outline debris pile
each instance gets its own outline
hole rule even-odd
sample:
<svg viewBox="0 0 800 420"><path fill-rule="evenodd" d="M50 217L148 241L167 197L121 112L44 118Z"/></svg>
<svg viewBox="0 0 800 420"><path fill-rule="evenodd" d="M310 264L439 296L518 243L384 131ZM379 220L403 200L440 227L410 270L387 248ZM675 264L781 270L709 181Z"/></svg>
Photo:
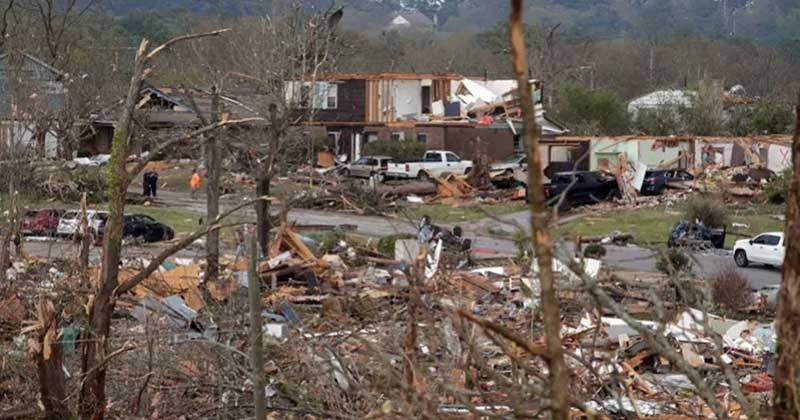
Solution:
<svg viewBox="0 0 800 420"><path fill-rule="evenodd" d="M324 227L304 227L281 222L257 263L264 336L270 358L264 369L268 379L265 394L271 406L322 411L320 404L331 405L353 417L373 417L382 413L414 413L407 400L425 394L425 408L443 417L467 415L473 412L534 414L546 408L538 390L546 385L547 363L531 350L544 348L538 266L523 259L509 259L486 267L471 260L471 241L458 228L446 229L423 217L413 238L394 240L393 255L338 231L331 241L307 237L323 233ZM614 418L710 418L712 407L698 397L698 385L685 370L686 365L699 374L722 408L735 418L745 411L729 381L734 378L745 395L767 401L771 393L775 332L772 323L726 319L682 304L672 278L663 275L607 270L599 260L588 259L553 259L562 311L561 340L571 374L570 392L583 406ZM219 281L206 281L202 259L173 257L118 302L113 326L114 348L134 342L157 347L155 351L133 351L112 360L110 396L122 399L121 389L142 389L141 371L151 365L158 385L147 389L162 417L192 416L221 407L231 410L249 402L247 374L248 322L243 316L248 288L248 257L239 249L236 255L223 255L224 269ZM24 296L0 295L0 325L16 325L9 336L0 336L3 350L25 349L21 323L35 318L33 307ZM127 260L121 270L120 281L130 278L151 263L141 256ZM50 275L52 285L76 287L77 277L68 272ZM594 286L607 295L626 316L592 298ZM58 334L66 338L79 323L77 317L64 317ZM0 389L22 379L4 370L0 372ZM111 415L131 415L127 404L110 406ZM161 398L186 404L159 404ZM612 240L625 241L629 235L618 234ZM576 409L572 419L585 418Z"/></svg>

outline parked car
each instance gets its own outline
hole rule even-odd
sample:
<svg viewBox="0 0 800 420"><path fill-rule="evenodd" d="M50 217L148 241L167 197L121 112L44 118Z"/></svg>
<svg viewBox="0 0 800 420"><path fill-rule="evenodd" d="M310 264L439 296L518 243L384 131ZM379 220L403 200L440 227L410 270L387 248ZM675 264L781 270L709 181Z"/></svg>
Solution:
<svg viewBox="0 0 800 420"><path fill-rule="evenodd" d="M56 234L60 218L64 215L64 210L58 209L40 209L38 210L30 210L27 212L22 224L22 230L24 235L34 235L53 236Z"/></svg>
<svg viewBox="0 0 800 420"><path fill-rule="evenodd" d="M351 163L353 164L346 165L342 172L343 176L362 177L366 178L386 172L388 164L392 162L394 158L387 156L364 156Z"/></svg>
<svg viewBox="0 0 800 420"><path fill-rule="evenodd" d="M500 162L496 163L490 165L490 171L494 172L501 171L511 174L515 169L520 168L527 169L527 158L525 154L515 154Z"/></svg>
<svg viewBox="0 0 800 420"><path fill-rule="evenodd" d="M712 248L723 249L726 236L726 228L710 228L700 223L694 223L684 220L679 220L672 229L667 243L669 247L684 247L694 249L707 249Z"/></svg>
<svg viewBox="0 0 800 420"><path fill-rule="evenodd" d="M666 169L662 170L648 170L645 174L645 179L641 191L643 195L660 195L663 191L667 183L679 182L693 180L694 176L685 170L679 169Z"/></svg>
<svg viewBox="0 0 800 420"><path fill-rule="evenodd" d="M58 226L56 232L58 236L65 237L69 237L75 235L78 231L80 224L80 211L75 210L71 210L65 212L59 220ZM108 216L108 212L103 211L87 210L87 219L89 227L93 234L97 232L99 227L105 220Z"/></svg>
<svg viewBox="0 0 800 420"><path fill-rule="evenodd" d="M417 178L422 180L426 180L432 176L439 177L446 173L461 174L467 174L472 170L473 161L463 160L453 152L445 151L428 151L423 156L422 160L417 162L395 163L388 163L386 175L391 178Z"/></svg>
<svg viewBox="0 0 800 420"><path fill-rule="evenodd" d="M785 251L784 234L781 232L767 232L750 239L745 239L736 241L734 247L734 260L739 267L746 267L751 263L758 263L773 266L782 266L784 261Z"/></svg>
<svg viewBox="0 0 800 420"><path fill-rule="evenodd" d="M565 196L562 207L568 208L574 205L589 204L612 199L619 195L617 183L614 177L603 176L591 171L574 171L570 172L560 172L553 175L550 183L544 186L546 198L554 205L562 194Z"/></svg>
<svg viewBox="0 0 800 420"><path fill-rule="evenodd" d="M124 215L123 239L127 241L140 241L150 243L173 239L175 235L174 231L171 227L156 220L148 215L138 214ZM105 219L99 226L95 238L96 245L101 245L105 226Z"/></svg>

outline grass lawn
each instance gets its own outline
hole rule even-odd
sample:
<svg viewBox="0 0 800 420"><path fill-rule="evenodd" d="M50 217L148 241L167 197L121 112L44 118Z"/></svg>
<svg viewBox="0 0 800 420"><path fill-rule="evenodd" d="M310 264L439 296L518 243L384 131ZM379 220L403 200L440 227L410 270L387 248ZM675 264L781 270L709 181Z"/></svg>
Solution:
<svg viewBox="0 0 800 420"><path fill-rule="evenodd" d="M152 217L160 222L170 226L174 229L177 235L185 234L195 231L199 226L199 219L203 218L205 222L205 214L201 214L196 212L176 209L142 206L134 206L128 205L125 210L126 214L144 214Z"/></svg>
<svg viewBox="0 0 800 420"><path fill-rule="evenodd" d="M570 236L578 235L585 236L603 236L615 231L633 234L635 243L642 244L665 244L672 226L682 217L683 211L682 205L670 207L660 206L659 207L628 210L620 210L588 215L579 219L556 228L556 232L561 235ZM740 233L749 237L767 231L783 231L783 222L773 217L774 215L783 214L784 210L782 206L754 204L750 205L727 205L729 217L726 247L732 247L735 240L745 238L731 233ZM748 224L749 228L732 227L733 223Z"/></svg>
<svg viewBox="0 0 800 420"><path fill-rule="evenodd" d="M421 205L409 205L403 204L398 210L398 216L417 221L424 215L430 216L433 222L437 224L452 223L479 220L487 217L486 213L498 216L523 211L527 208L524 202L512 202L506 203L487 205L474 204L455 207L439 204Z"/></svg>

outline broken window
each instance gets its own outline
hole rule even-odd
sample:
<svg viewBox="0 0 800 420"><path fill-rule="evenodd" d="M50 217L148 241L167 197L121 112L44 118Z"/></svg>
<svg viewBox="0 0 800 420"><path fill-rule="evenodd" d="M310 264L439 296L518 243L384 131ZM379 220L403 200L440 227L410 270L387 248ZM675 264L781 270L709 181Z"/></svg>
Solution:
<svg viewBox="0 0 800 420"><path fill-rule="evenodd" d="M404 132L393 132L391 135L391 140L394 141L404 141L405 139L405 137Z"/></svg>
<svg viewBox="0 0 800 420"><path fill-rule="evenodd" d="M427 143L428 139L428 134L426 133L417 133L417 141L421 142L422 143Z"/></svg>
<svg viewBox="0 0 800 420"><path fill-rule="evenodd" d="M371 143L379 140L379 138L378 133L372 132L367 132L369 133L365 133L365 135L367 143Z"/></svg>

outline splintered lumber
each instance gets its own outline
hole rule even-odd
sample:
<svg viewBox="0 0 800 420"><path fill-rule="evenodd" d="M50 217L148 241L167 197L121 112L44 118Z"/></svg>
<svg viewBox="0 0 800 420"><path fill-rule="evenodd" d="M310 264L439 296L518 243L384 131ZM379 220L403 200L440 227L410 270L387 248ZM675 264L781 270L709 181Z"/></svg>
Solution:
<svg viewBox="0 0 800 420"><path fill-rule="evenodd" d="M435 178L436 184L436 196L427 201L429 202L445 199L460 199L472 197L474 191L473 187L462 178L453 174L447 174L446 176L439 178Z"/></svg>
<svg viewBox="0 0 800 420"><path fill-rule="evenodd" d="M301 239L286 222L282 222L277 231L274 239L271 243L267 255L270 259L274 259L284 252L288 251L295 255L307 263L315 265L315 273L319 274L330 268L329 264L321 259L317 258L311 250L305 245Z"/></svg>
<svg viewBox="0 0 800 420"><path fill-rule="evenodd" d="M472 273L466 272L455 273L455 278L459 280L472 286L490 293L497 293L501 291L501 288L497 287L490 281L484 277L480 275Z"/></svg>
<svg viewBox="0 0 800 420"><path fill-rule="evenodd" d="M198 289L199 285L199 268L197 265L179 266L169 271L153 273L130 291L132 294L138 297L142 297L149 295L155 298L160 299L175 295L180 296L191 309L198 310L204 306L204 302ZM122 268L119 274L119 283L121 284L139 273L135 270L127 268Z"/></svg>

